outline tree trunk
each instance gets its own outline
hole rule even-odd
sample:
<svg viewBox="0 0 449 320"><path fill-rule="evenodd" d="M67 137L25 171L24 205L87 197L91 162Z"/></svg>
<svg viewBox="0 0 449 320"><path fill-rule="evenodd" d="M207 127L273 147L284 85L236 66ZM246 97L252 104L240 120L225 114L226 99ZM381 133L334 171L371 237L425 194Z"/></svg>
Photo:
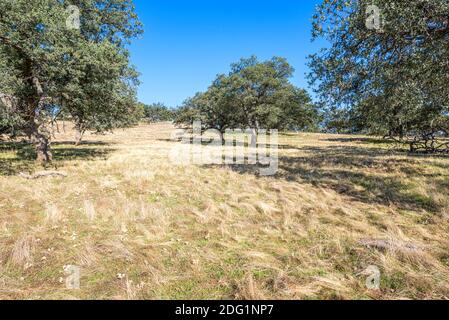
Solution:
<svg viewBox="0 0 449 320"><path fill-rule="evenodd" d="M253 128L251 130L251 146L256 147L257 147L258 140L258 136L260 129L259 121L256 120L255 119Z"/></svg>
<svg viewBox="0 0 449 320"><path fill-rule="evenodd" d="M225 146L226 142L225 137L225 132L222 128L219 132L220 132L221 145L224 146Z"/></svg>
<svg viewBox="0 0 449 320"><path fill-rule="evenodd" d="M50 162L54 159L51 150L51 136L49 131L44 124L40 125L34 121L30 124L30 136L31 142L34 146L37 156L36 160L41 163L45 164Z"/></svg>
<svg viewBox="0 0 449 320"><path fill-rule="evenodd" d="M257 140L258 134L256 129L251 129L251 145L249 146L253 147L257 147L257 142L258 142Z"/></svg>
<svg viewBox="0 0 449 320"><path fill-rule="evenodd" d="M44 102L44 91L39 79L35 73L33 61L27 58L25 58L23 70L24 76L27 80L29 88L33 90L32 94L30 94L27 100L28 109L27 111L28 115L27 120L28 125L27 134L36 151L36 160L41 163L44 164L48 163L52 161L51 142L51 125L46 117L42 113Z"/></svg>
<svg viewBox="0 0 449 320"><path fill-rule="evenodd" d="M78 146L81 144L84 134L84 130L80 129L77 125L76 129L76 133L75 140L76 138L75 145Z"/></svg>

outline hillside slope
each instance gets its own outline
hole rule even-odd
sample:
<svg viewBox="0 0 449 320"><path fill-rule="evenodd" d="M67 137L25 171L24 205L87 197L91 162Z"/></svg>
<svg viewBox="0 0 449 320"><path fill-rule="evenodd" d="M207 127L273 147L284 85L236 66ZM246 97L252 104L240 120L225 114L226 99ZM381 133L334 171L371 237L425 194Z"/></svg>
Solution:
<svg viewBox="0 0 449 320"><path fill-rule="evenodd" d="M168 141L173 128L166 123L118 131L112 135L98 136L88 135L84 144L77 147L68 142L73 140L73 131L57 135L54 169L67 173L68 177L52 177L30 180L18 176L18 172L30 172L43 169L35 168L26 145L0 143L0 298L72 299L190 299L215 298L344 299L368 298L379 299L428 298L444 299L449 297L449 197L449 158L439 157L412 156L392 150L388 144L367 137L314 134L289 134L280 136L280 170L276 176L260 178L248 167L206 166L174 166L168 159L168 152L177 143ZM66 289L64 266L79 266L81 279L79 291ZM370 273L364 272L371 265L380 270L380 290L368 290L365 283Z"/></svg>

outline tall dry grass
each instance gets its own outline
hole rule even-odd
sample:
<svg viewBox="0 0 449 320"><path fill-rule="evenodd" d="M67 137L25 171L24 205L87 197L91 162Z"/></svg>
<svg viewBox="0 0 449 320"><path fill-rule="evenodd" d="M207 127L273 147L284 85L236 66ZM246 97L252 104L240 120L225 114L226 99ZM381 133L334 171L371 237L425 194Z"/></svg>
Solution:
<svg viewBox="0 0 449 320"><path fill-rule="evenodd" d="M394 150L389 145L371 138L317 134L290 134L281 136L280 169L275 177L258 177L249 167L209 166L174 166L168 160L168 153L175 143L167 140L173 128L166 124L141 126L102 136L88 135L84 144L78 147L69 143L75 137L70 130L57 134L54 169L66 172L69 176L26 180L16 175L20 172L38 170L30 159L26 146L2 146L0 157L0 299L200 299L204 298L273 299L446 299L449 295L448 213L449 159L444 157L411 156ZM64 267L69 265L81 267L80 290L66 289ZM381 274L380 290L370 290L365 286L368 266L377 266Z"/></svg>

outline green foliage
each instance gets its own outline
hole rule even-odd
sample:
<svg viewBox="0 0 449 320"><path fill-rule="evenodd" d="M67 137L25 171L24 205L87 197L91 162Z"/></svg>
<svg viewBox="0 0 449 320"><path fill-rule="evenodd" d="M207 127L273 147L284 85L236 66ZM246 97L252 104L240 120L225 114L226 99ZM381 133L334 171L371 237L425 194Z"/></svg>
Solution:
<svg viewBox="0 0 449 320"><path fill-rule="evenodd" d="M173 121L175 117L175 112L166 106L162 103L153 103L155 104L147 105L141 104L144 111L144 117L147 121L154 122L166 122Z"/></svg>
<svg viewBox="0 0 449 320"><path fill-rule="evenodd" d="M337 133L341 134L346 133L353 133L358 131L358 127L355 127L355 120L351 117L351 113L344 109L332 109L326 115L324 120L325 130L333 133Z"/></svg>
<svg viewBox="0 0 449 320"><path fill-rule="evenodd" d="M317 110L306 91L295 87L289 81L293 74L294 70L285 59L276 57L260 63L255 56L246 59L242 59L237 63L231 65L231 72L227 75L218 75L206 92L200 93L185 102L178 112L176 123L190 123L194 120L201 120L205 128L213 128L223 132L227 129L233 128L276 129L302 129L314 127L318 114Z"/></svg>
<svg viewBox="0 0 449 320"><path fill-rule="evenodd" d="M322 37L330 41L330 46L311 57L310 66L312 70L310 77L328 110L328 115L338 115L330 124L341 123L341 115L345 116L346 126L351 131L365 131L376 134L384 134L404 140L413 141L435 137L439 133L447 134L449 126L448 110L449 104L449 45L449 8L446 0L417 0L402 2L391 0L325 0L318 8L314 20L314 38ZM379 8L379 28L373 28L369 21L378 19L370 8L373 4Z"/></svg>
<svg viewBox="0 0 449 320"><path fill-rule="evenodd" d="M95 46L85 53L78 68L82 69L80 81L66 86L61 93L62 99L61 103L63 110L66 110L82 132L89 130L100 132L109 131L121 127L126 127L137 123L141 116L142 111L138 106L136 98L137 73L133 69L128 67L128 58L110 43L106 42Z"/></svg>
<svg viewBox="0 0 449 320"><path fill-rule="evenodd" d="M202 94L198 92L193 98L189 98L184 101L183 105L176 109L175 114L174 122L178 125L191 125L194 121L203 119L201 114L200 107L197 102Z"/></svg>
<svg viewBox="0 0 449 320"><path fill-rule="evenodd" d="M17 98L16 114L20 116L24 130L32 139L36 146L38 153L45 152L45 161L51 160L49 149L50 134L47 127L49 120L59 114L70 115L76 122L81 131L88 130L104 131L132 123L136 108L135 87L137 83L137 72L129 66L129 57L125 46L131 38L141 33L141 26L134 12L132 0L34 0L1 0L0 5L0 69L2 76L0 83L0 92ZM74 28L68 23L71 12L67 10L70 5L76 5L80 11L80 28Z"/></svg>
<svg viewBox="0 0 449 320"><path fill-rule="evenodd" d="M19 129L22 124L20 116L16 113L15 106L15 102L13 98L6 95L0 94L0 135L5 134L5 135L14 136L19 133L20 133Z"/></svg>

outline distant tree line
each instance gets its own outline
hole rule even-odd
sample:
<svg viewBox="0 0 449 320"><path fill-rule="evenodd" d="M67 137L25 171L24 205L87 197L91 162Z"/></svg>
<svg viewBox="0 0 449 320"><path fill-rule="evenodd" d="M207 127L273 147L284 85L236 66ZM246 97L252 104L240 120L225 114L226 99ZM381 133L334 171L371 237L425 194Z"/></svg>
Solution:
<svg viewBox="0 0 449 320"><path fill-rule="evenodd" d="M172 109L168 107L162 103L155 103L148 105L141 103L140 104L142 111L143 116L142 120L147 121L152 123L159 122L172 122L175 118L176 110Z"/></svg>

